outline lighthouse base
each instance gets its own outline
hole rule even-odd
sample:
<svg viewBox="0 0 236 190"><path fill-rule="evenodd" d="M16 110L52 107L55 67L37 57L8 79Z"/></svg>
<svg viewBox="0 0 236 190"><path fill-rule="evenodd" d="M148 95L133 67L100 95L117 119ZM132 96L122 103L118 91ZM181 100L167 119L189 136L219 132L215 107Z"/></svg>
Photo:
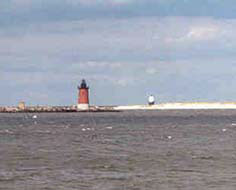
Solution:
<svg viewBox="0 0 236 190"><path fill-rule="evenodd" d="M78 110L89 110L89 104L78 104L77 107Z"/></svg>

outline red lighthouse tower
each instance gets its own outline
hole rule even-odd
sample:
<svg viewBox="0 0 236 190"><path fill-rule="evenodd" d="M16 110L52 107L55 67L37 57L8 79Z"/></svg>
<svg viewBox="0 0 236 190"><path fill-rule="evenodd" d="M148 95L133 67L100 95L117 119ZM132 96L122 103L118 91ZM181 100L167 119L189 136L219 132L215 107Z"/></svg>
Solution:
<svg viewBox="0 0 236 190"><path fill-rule="evenodd" d="M80 85L81 86L78 86L79 93L78 96L78 103L77 108L80 110L88 110L89 108L89 87L87 85L85 80L83 79Z"/></svg>

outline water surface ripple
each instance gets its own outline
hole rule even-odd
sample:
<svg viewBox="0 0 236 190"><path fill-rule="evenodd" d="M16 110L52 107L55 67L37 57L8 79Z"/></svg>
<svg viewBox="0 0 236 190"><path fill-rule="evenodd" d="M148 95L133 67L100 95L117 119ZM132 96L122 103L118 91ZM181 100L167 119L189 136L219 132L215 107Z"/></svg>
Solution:
<svg viewBox="0 0 236 190"><path fill-rule="evenodd" d="M196 190L203 189L236 190L236 111L227 110L217 111L187 111L130 111L118 113L44 113L30 114L24 113L0 114L0 190L79 190L154 190L159 189L163 190L176 189Z"/></svg>

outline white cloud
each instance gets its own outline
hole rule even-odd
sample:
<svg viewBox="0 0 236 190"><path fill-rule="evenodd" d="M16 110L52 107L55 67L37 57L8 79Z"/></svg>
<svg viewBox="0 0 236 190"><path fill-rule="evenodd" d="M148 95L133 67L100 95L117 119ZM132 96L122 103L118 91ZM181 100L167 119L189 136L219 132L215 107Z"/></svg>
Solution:
<svg viewBox="0 0 236 190"><path fill-rule="evenodd" d="M13 32L7 30L3 36L0 36L0 52L7 52L6 51L13 53L33 54L37 53L52 54L58 54L62 51L64 55L68 52L83 53L93 52L89 55L106 55L108 54L113 55L122 54L126 56L135 55L142 55L149 56L157 54L157 55L174 53L180 51L182 47L188 46L189 51L196 43L201 42L212 43L206 44L205 48L209 47L209 51L213 51L219 47L210 44L221 43L222 47L231 48L235 41L236 21L221 20L207 19L177 18L165 18L161 19L157 17L151 18L126 19L115 20L117 19L108 19L93 21L66 22L56 23L31 25L31 27L27 33L23 33L26 30L22 30L22 36L18 33L15 37L11 35L8 38L7 34ZM232 45L226 44L224 43L226 39Z"/></svg>
<svg viewBox="0 0 236 190"><path fill-rule="evenodd" d="M15 6L23 5L26 6L24 5L29 5L33 3L35 1L33 0L9 0L11 3L17 5Z"/></svg>
<svg viewBox="0 0 236 190"><path fill-rule="evenodd" d="M136 0L110 0L106 2L109 2L114 5L119 5L128 4L133 2Z"/></svg>
<svg viewBox="0 0 236 190"><path fill-rule="evenodd" d="M198 41L198 40L202 41L200 40L211 40L217 38L217 36L221 33L221 29L217 26L194 26L190 28L190 30L186 36L189 39Z"/></svg>
<svg viewBox="0 0 236 190"><path fill-rule="evenodd" d="M104 68L115 68L113 69L121 68L122 64L121 62L109 62L93 61L89 61L87 62L77 63L81 65L81 67L90 69L91 68L99 68L97 67Z"/></svg>
<svg viewBox="0 0 236 190"><path fill-rule="evenodd" d="M105 19L93 21L89 20L68 22L57 22L53 23L32 25L28 28L15 27L10 29L1 29L0 36L0 52L2 63L5 59L8 63L13 62L18 63L29 62L33 59L36 62L51 62L51 64L61 64L64 62L76 63L85 65L89 67L97 67L120 68L128 59L132 62L139 60L151 60L166 59L171 56L172 59L183 56L201 56L206 53L214 53L218 56L217 51L224 51L227 56L227 52L231 53L236 44L235 36L236 28L236 21L224 19L219 20L206 18L192 18L174 17L166 18L152 17L153 18L117 19ZM194 51L194 55L190 55L191 51Z"/></svg>
<svg viewBox="0 0 236 190"><path fill-rule="evenodd" d="M90 6L99 5L123 5L131 3L135 1L136 0L62 0L64 1L58 2L58 4L62 3L66 5L71 5L75 6L80 5ZM10 0L11 5L15 7L19 7L33 5L40 5L44 4L46 5L52 3L56 5L56 1L47 2L47 0L39 0L41 1L35 0Z"/></svg>
<svg viewBox="0 0 236 190"><path fill-rule="evenodd" d="M146 71L147 74L152 74L150 75L155 74L158 72L156 68L147 68Z"/></svg>
<svg viewBox="0 0 236 190"><path fill-rule="evenodd" d="M217 74L228 71L234 64L235 51L236 43L236 20L200 18L172 17L165 18L155 17L141 18L117 19L99 19L95 21L89 20L73 21L53 22L41 24L34 24L0 29L0 56L1 78L0 85L14 86L14 85L35 87L40 86L41 88L45 85L53 83L62 84L66 87L65 82L71 83L76 82L83 78L90 79L92 84L106 85L112 88L126 87L135 88L141 87L149 80L154 82L152 89L158 86L163 86L166 91L172 84L174 79L180 78L179 81L184 83L188 86L188 82L185 78L191 78L193 74L199 74L199 81L202 75L207 76ZM231 68L229 75L234 71ZM226 69L225 63L229 63ZM135 93L130 90L129 93ZM102 94L102 90L98 93Z"/></svg>
<svg viewBox="0 0 236 190"><path fill-rule="evenodd" d="M124 87L131 85L137 84L136 81L137 83L137 79L129 77L125 78L123 78L117 79L113 81L115 85L118 85Z"/></svg>

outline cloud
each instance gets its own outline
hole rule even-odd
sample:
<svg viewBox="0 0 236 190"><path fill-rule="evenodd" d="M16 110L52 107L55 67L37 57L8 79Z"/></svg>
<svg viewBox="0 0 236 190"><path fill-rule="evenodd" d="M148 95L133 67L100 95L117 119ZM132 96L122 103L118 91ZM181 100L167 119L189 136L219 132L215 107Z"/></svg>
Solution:
<svg viewBox="0 0 236 190"><path fill-rule="evenodd" d="M209 26L211 27L195 27L191 28L188 34L187 33L187 38L198 41L199 40L209 40L213 39L217 37L219 32L220 32L220 28L219 28L216 26L211 26L213 27Z"/></svg>
<svg viewBox="0 0 236 190"><path fill-rule="evenodd" d="M114 85L118 85L122 87L126 87L132 85L138 84L138 80L139 81L137 78L133 77L128 77L124 78L119 78L115 80L113 80Z"/></svg>
<svg viewBox="0 0 236 190"><path fill-rule="evenodd" d="M57 3L65 4L70 5L80 5L78 4L87 5L91 5L108 4L127 4L133 2L135 2L135 0L59 0ZM11 5L21 5L25 6L26 5L30 5L40 3L36 1L38 0L9 0ZM46 5L47 1L45 0L41 0L41 3L45 3ZM51 2L55 2L56 4L56 1L52 0Z"/></svg>
<svg viewBox="0 0 236 190"><path fill-rule="evenodd" d="M184 31L181 35L177 36L171 36L166 38L166 42L169 44L182 43L187 43L190 45L194 43L206 42L210 43L209 42L219 41L221 36L224 37L225 29L224 29L217 25L208 26L204 26L204 24L200 25L192 24L193 25L189 25L189 27L185 33Z"/></svg>
<svg viewBox="0 0 236 190"><path fill-rule="evenodd" d="M40 23L33 23L29 25L16 25L9 27L1 27L0 32L0 59L1 77L0 86L3 91L2 96L5 104L16 104L17 97L27 97L27 101L37 105L41 96L41 103L50 104L71 104L76 102L77 85L82 78L86 78L91 86L93 103L98 104L110 104L135 103L146 102L146 93L159 94L164 102L172 99L181 100L193 98L201 98L197 91L202 89L207 92L202 97L210 100L211 96L222 98L222 86L232 80L236 82L234 77L235 69L235 44L236 21L232 19L217 19L206 17L133 17L131 18L111 18L92 20L88 19L82 20L68 20ZM122 93L125 87L128 94L133 95L134 99L130 100ZM225 89L229 98L233 98L234 89ZM40 96L36 97L27 95L29 91L39 92ZM101 98L107 95L103 89L109 89L109 97L105 99ZM221 87L218 92L214 93L218 83ZM215 80L221 76L221 80ZM56 96L55 100L50 96ZM210 81L202 84L206 80Z"/></svg>
<svg viewBox="0 0 236 190"><path fill-rule="evenodd" d="M206 16L217 18L236 18L235 3L231 0L218 1L212 0L187 0L183 1L175 0L123 0L49 0L1 0L0 13L0 25L18 25L27 23L59 21L68 20L94 19L103 18L120 18L160 16L162 17L171 16L208 17Z"/></svg>
<svg viewBox="0 0 236 190"><path fill-rule="evenodd" d="M104 19L93 21L68 21L40 24L33 24L29 26L21 26L10 28L0 29L0 53L2 62L12 65L14 62L20 64L32 64L32 61L41 65L40 69L45 69L49 68L59 70L67 64L69 68L77 64L83 65L83 67L93 67L122 68L123 62L137 62L159 60L164 59L164 60L184 58L193 58L213 56L219 57L224 56L226 57L234 55L236 24L235 20L203 18L169 17L167 18L154 17L148 18L115 19ZM115 66L111 63L115 61ZM47 62L51 62L48 67Z"/></svg>
<svg viewBox="0 0 236 190"><path fill-rule="evenodd" d="M175 0L52 0L2 0L0 8L0 72L1 104L16 104L19 97L33 104L71 104L76 103L77 90L76 86L82 78L86 78L91 88L91 101L95 104L119 104L146 103L146 95L150 93L157 94L158 101L167 101L196 100L200 99L207 100L218 100L233 99L236 92L232 87L236 80L235 75L236 51L236 19L235 2L230 0L221 1L209 0L187 0L183 1ZM126 94L133 97L131 100Z"/></svg>
<svg viewBox="0 0 236 190"><path fill-rule="evenodd" d="M129 4L135 1L133 0L76 0L78 1L74 0L67 0L67 3L74 4L78 3L84 5L122 5Z"/></svg>
<svg viewBox="0 0 236 190"><path fill-rule="evenodd" d="M206 54L207 48L210 54L222 50L225 52L231 53L234 46L236 25L235 20L230 20L224 19L220 20L205 18L189 18L177 17L161 18L157 17L145 18L120 19L105 19L93 21L73 21L31 25L28 28L24 26L20 27L2 29L0 39L1 42L0 53L6 55L16 54L24 57L40 55L42 60L41 53L44 59L49 59L53 56L59 63L61 59L74 59L74 61L79 61L83 60L87 61L98 60L101 58L101 62L105 62L102 57L107 56L105 61L119 57L124 57L125 60L130 59L159 59L167 57L171 55L172 58L182 55L187 56L190 51L195 51L196 56Z"/></svg>
<svg viewBox="0 0 236 190"><path fill-rule="evenodd" d="M146 71L146 73L152 75L157 73L158 71L154 68L147 68Z"/></svg>

